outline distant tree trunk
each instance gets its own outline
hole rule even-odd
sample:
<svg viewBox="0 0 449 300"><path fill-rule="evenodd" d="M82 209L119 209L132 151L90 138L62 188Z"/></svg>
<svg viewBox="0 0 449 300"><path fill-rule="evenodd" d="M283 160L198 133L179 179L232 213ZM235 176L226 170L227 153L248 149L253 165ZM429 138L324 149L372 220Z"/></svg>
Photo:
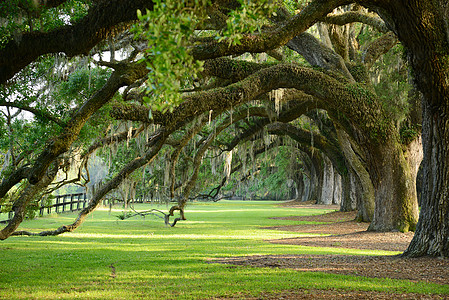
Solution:
<svg viewBox="0 0 449 300"><path fill-rule="evenodd" d="M309 155L312 163L312 175L310 179L310 186L309 201L314 201L317 203L321 198L322 189L321 188L323 184L323 177L322 156L320 152L318 151L310 151Z"/></svg>
<svg viewBox="0 0 449 300"><path fill-rule="evenodd" d="M319 200L318 198L318 204L323 204L327 205L332 204L333 200L334 184L334 169L331 161L327 157L323 155L323 167L321 191L321 196Z"/></svg>
<svg viewBox="0 0 449 300"><path fill-rule="evenodd" d="M334 171L334 184L333 197L332 204L335 204L340 205L342 200L342 182L340 174L335 170Z"/></svg>
<svg viewBox="0 0 449 300"><path fill-rule="evenodd" d="M356 179L356 177L353 173L352 169L349 169L347 173L341 176L342 186L342 200L340 206L340 211L344 212L353 211L357 209L357 198L359 198L361 194L360 191L359 183Z"/></svg>
<svg viewBox="0 0 449 300"><path fill-rule="evenodd" d="M301 194L302 201L313 201L318 202L321 198L321 190L323 177L322 176L323 171L322 162L322 157L321 152L316 150L314 152L311 147L306 147L300 145L299 148L304 154L302 159L305 167L308 172L306 176L303 180L304 185L302 195Z"/></svg>

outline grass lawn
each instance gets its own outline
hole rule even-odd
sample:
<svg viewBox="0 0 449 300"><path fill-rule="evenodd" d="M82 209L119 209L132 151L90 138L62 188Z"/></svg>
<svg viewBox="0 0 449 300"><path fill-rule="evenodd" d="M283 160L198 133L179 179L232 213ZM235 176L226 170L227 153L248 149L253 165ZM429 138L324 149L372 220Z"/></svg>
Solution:
<svg viewBox="0 0 449 300"><path fill-rule="evenodd" d="M379 255L398 254L394 252L322 248L271 244L263 240L298 236L298 233L259 229L264 226L295 224L295 221L274 220L269 217L319 214L326 210L281 207L272 202L221 201L217 203L201 203L189 204L186 213L187 221L180 221L175 228L167 228L161 219L151 216L120 220L116 217L123 211L117 208L110 215L107 209L101 209L92 214L77 231L54 237L12 237L0 243L0 299L206 299L220 297L239 297L256 296L262 292L279 292L284 290L309 289L371 290L396 293L449 294L449 286L425 283L416 283L403 280L378 279L271 268L255 268L205 263L209 259L220 257L265 254L324 254ZM35 230L51 229L73 222L76 213L51 216L24 222L20 229ZM150 208L157 208L167 210L165 206L152 206L148 204L135 205L135 210L146 210ZM111 262L115 268L115 277L111 276Z"/></svg>

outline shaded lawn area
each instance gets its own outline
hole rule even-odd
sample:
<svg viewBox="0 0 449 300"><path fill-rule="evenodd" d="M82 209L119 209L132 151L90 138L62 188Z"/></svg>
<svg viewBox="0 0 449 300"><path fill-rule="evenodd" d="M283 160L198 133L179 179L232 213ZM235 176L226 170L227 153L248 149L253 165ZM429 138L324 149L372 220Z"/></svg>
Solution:
<svg viewBox="0 0 449 300"><path fill-rule="evenodd" d="M332 211L332 209L301 208L280 206L273 202L220 201L219 203L194 203L187 207L186 216L188 220L178 223L175 228L166 228L161 219L152 216L120 220L116 217L123 212L118 207L109 214L108 210L97 210L77 231L54 237L12 237L0 243L0 299L203 299L226 298L275 298L281 295L301 295L321 297L315 292L341 295L350 293L395 297L412 296L429 297L433 294L445 297L449 295L449 285L384 278L370 278L353 275L342 275L323 272L305 272L288 268L241 266L210 263L213 259L239 256L270 255L347 255L355 256L396 255L398 251L385 251L275 244L265 241L270 240L312 236L317 234L268 229L262 227L305 224L319 224L321 222L273 219L274 217L309 216ZM62 214L24 222L20 228L35 231L53 228L74 221L75 214ZM135 205L136 210L147 210L151 208L166 209L166 206L152 206L148 204Z"/></svg>

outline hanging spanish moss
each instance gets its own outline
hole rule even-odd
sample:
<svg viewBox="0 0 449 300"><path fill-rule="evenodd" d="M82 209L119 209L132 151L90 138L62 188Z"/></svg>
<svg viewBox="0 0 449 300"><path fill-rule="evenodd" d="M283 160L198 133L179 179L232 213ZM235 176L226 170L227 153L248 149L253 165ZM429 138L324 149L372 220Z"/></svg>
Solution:
<svg viewBox="0 0 449 300"><path fill-rule="evenodd" d="M232 150L226 153L226 154L224 170L224 173L227 178L229 178L231 172L232 166L232 162L233 152Z"/></svg>
<svg viewBox="0 0 449 300"><path fill-rule="evenodd" d="M275 105L275 111L278 116L279 116L279 113L282 107L281 102L284 95L284 89L276 89L269 92L269 96L271 101L274 101Z"/></svg>

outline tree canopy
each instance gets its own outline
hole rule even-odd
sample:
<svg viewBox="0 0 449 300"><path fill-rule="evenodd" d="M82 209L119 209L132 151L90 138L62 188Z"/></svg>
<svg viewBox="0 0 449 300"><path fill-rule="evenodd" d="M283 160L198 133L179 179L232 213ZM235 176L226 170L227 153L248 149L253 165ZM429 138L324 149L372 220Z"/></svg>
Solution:
<svg viewBox="0 0 449 300"><path fill-rule="evenodd" d="M407 255L449 255L449 203L445 197L448 159L445 114L448 89L448 7L444 0L424 4L419 1L235 1L231 0L159 1L45 1L5 0L0 3L0 87L1 125L7 133L1 138L2 166L0 193L2 208L13 212L14 216L0 232L0 240L15 235L36 233L15 231L31 207L65 184L89 185L89 159L97 154L109 161L107 179L93 189L89 204L72 224L39 235L57 234L74 230L105 196L123 185L143 193L157 193L178 202L168 211L172 217L178 209L184 219L184 207L189 199L200 197L215 200L226 193L258 195L255 191L240 191L245 181L260 190L279 190L282 197L294 196L303 200L330 199L330 189L340 200L342 209L358 209L360 221L370 222L372 231L417 230ZM421 213L418 223L418 205L415 181L421 159L421 128L424 150ZM31 113L31 117L23 117L23 112Z"/></svg>

